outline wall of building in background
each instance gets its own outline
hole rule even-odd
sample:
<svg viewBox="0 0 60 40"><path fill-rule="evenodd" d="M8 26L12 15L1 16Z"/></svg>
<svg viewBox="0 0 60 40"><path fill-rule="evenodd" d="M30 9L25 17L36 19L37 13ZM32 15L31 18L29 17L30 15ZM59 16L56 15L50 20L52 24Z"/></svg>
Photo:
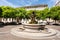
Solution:
<svg viewBox="0 0 60 40"><path fill-rule="evenodd" d="M60 1L56 2L56 5L54 6L60 6Z"/></svg>
<svg viewBox="0 0 60 40"><path fill-rule="evenodd" d="M46 8L47 7L40 7L36 8L26 8L26 10L42 10Z"/></svg>
<svg viewBox="0 0 60 40"><path fill-rule="evenodd" d="M27 10L42 10L46 8L47 7L49 6L46 4L42 4L40 5L28 6L22 7L25 8Z"/></svg>

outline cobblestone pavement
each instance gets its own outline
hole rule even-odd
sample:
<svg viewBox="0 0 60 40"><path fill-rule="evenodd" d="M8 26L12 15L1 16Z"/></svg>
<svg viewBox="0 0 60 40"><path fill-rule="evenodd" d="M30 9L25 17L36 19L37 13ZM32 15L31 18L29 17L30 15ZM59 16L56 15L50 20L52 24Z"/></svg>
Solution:
<svg viewBox="0 0 60 40"><path fill-rule="evenodd" d="M21 27L23 25L7 25L9 26L5 26L1 28L0 29L0 40L30 40L30 39L20 38L15 36L11 34L10 35L10 30L15 27ZM48 25L45 27L56 29L60 31L60 26L58 26ZM59 38L58 40L60 40ZM32 40L33 39L31 39L31 40ZM44 38L44 40L45 40L45 39ZM51 39L50 38L50 40L51 40ZM53 40L54 40L54 39L53 38Z"/></svg>

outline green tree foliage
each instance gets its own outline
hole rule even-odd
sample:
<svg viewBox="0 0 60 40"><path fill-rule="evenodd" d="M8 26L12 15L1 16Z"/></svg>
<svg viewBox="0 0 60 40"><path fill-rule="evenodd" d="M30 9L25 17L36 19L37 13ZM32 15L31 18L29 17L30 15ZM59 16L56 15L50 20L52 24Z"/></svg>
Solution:
<svg viewBox="0 0 60 40"><path fill-rule="evenodd" d="M17 14L16 12L16 17L19 17L20 19L25 18L26 10L23 8L16 8Z"/></svg>
<svg viewBox="0 0 60 40"><path fill-rule="evenodd" d="M30 19L31 17L31 15L33 11L34 10L30 10L26 12L25 17L26 19Z"/></svg>
<svg viewBox="0 0 60 40"><path fill-rule="evenodd" d="M50 10L51 16L52 14L51 18L55 20L55 24L56 22L56 20L60 20L60 6L54 6L56 7L52 7Z"/></svg>
<svg viewBox="0 0 60 40"><path fill-rule="evenodd" d="M24 8L15 8L16 10L16 14L15 14L17 21L18 24L19 22L19 20L25 19L26 11Z"/></svg>
<svg viewBox="0 0 60 40"><path fill-rule="evenodd" d="M60 6L56 6L51 8L45 8L44 10L30 10L28 11L24 8L14 8L7 6L1 6L0 9L0 17L9 18L17 18L18 17L20 19L30 19L31 17L31 13L34 11L35 11L36 15L36 19L41 20L39 19L45 20L47 18L52 18L54 20L60 20Z"/></svg>
<svg viewBox="0 0 60 40"><path fill-rule="evenodd" d="M45 20L47 17L47 13L48 15L49 10L50 9L46 8L43 10L37 10L36 16L37 14L36 18L39 19Z"/></svg>
<svg viewBox="0 0 60 40"><path fill-rule="evenodd" d="M6 6L1 6L2 10L2 16L6 18L10 18L11 17L12 19L13 14L14 13L12 13L14 8ZM15 12L15 11L14 10L14 12ZM11 14L12 14L12 15L11 16Z"/></svg>
<svg viewBox="0 0 60 40"><path fill-rule="evenodd" d="M2 17L2 8L0 6L0 17Z"/></svg>

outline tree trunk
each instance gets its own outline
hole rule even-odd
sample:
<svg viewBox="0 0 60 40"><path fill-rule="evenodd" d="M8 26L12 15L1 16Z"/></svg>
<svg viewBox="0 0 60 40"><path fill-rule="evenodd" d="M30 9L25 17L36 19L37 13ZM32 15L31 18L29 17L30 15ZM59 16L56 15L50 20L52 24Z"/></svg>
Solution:
<svg viewBox="0 0 60 40"><path fill-rule="evenodd" d="M27 24L27 19L25 19L25 20Z"/></svg>
<svg viewBox="0 0 60 40"><path fill-rule="evenodd" d="M50 17L49 20L50 22Z"/></svg>
<svg viewBox="0 0 60 40"><path fill-rule="evenodd" d="M13 19L12 17L12 21L13 23Z"/></svg>
<svg viewBox="0 0 60 40"><path fill-rule="evenodd" d="M6 20L7 22L7 17Z"/></svg>
<svg viewBox="0 0 60 40"><path fill-rule="evenodd" d="M11 19L12 18L9 18L9 22Z"/></svg>
<svg viewBox="0 0 60 40"><path fill-rule="evenodd" d="M17 20L17 24L19 24L19 17L17 17L16 20Z"/></svg>
<svg viewBox="0 0 60 40"><path fill-rule="evenodd" d="M56 21L55 19L55 23L56 25Z"/></svg>
<svg viewBox="0 0 60 40"><path fill-rule="evenodd" d="M2 22L2 18L0 18L0 22Z"/></svg>

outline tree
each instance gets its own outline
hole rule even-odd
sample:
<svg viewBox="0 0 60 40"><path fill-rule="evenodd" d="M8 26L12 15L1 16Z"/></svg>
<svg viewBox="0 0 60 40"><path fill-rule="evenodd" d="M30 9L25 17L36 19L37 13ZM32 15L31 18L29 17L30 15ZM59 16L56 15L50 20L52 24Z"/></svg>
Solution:
<svg viewBox="0 0 60 40"><path fill-rule="evenodd" d="M26 19L30 19L31 17L31 15L33 11L34 10L30 10L26 12L25 17Z"/></svg>
<svg viewBox="0 0 60 40"><path fill-rule="evenodd" d="M55 23L56 25L56 21L59 20L60 20L60 14L59 16L60 12L59 9L60 11L60 6L56 6L54 7L53 7L50 9L51 17L54 21L55 19Z"/></svg>
<svg viewBox="0 0 60 40"><path fill-rule="evenodd" d="M15 18L15 16L16 10L14 8L6 6L2 6L3 14L2 12L3 15L2 16L7 19L6 20L8 19L6 18L12 18L12 22L13 22L13 18Z"/></svg>
<svg viewBox="0 0 60 40"><path fill-rule="evenodd" d="M21 23L21 20L25 18L26 10L23 8L16 8L17 13L16 14L17 23L19 23L19 19Z"/></svg>
<svg viewBox="0 0 60 40"><path fill-rule="evenodd" d="M0 6L0 23L2 21L1 16L2 18L2 8Z"/></svg>

